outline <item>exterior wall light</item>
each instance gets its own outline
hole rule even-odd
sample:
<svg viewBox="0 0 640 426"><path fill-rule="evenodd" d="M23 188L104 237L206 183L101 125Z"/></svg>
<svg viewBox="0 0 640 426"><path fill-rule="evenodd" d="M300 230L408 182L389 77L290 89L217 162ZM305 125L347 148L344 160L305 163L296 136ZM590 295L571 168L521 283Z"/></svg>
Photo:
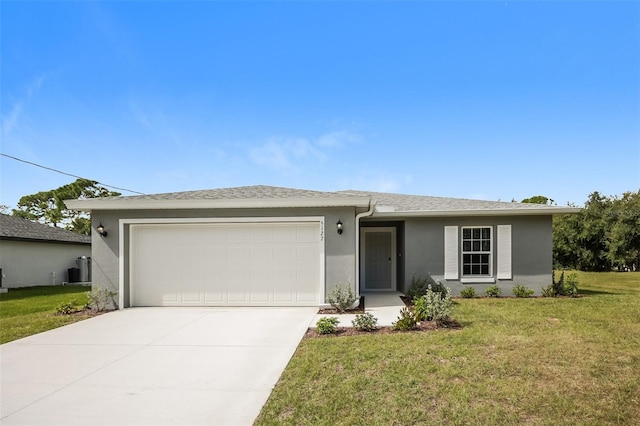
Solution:
<svg viewBox="0 0 640 426"><path fill-rule="evenodd" d="M108 234L103 225L100 223L96 228L97 232L103 237L107 237Z"/></svg>
<svg viewBox="0 0 640 426"><path fill-rule="evenodd" d="M336 224L337 228L337 232L338 234L342 234L343 232L343 225L341 221L342 220L338 220L338 222Z"/></svg>

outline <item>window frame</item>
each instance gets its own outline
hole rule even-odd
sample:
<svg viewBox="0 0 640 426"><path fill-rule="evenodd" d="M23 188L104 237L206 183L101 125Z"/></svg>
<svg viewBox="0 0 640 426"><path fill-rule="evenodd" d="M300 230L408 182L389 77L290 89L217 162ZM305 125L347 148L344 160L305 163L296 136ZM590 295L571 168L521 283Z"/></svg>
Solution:
<svg viewBox="0 0 640 426"><path fill-rule="evenodd" d="M477 225L475 226L461 226L460 239L460 277L462 281L468 281L477 282L480 280L490 280L492 283L494 279L494 261L495 239L495 227L491 225ZM464 270L465 264L464 259L466 255L473 255L476 254L488 255L488 274L472 274L474 273L465 274ZM473 235L473 229L480 229L481 236L479 241L483 242L482 233L482 229L489 229L490 234L488 239L489 241L490 247L489 251L483 250L476 251L472 250L464 250L464 245L465 241L470 241L472 246L474 240ZM464 240L465 229L470 229L472 233L470 240Z"/></svg>

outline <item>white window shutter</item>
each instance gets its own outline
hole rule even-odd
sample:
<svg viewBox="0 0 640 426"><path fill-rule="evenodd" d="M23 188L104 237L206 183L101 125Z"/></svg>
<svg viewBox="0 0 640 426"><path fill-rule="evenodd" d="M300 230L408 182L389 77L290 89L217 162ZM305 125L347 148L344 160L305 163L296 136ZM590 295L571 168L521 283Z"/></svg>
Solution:
<svg viewBox="0 0 640 426"><path fill-rule="evenodd" d="M458 227L456 226L445 226L444 233L444 278L447 280L455 280L459 279L459 270Z"/></svg>
<svg viewBox="0 0 640 426"><path fill-rule="evenodd" d="M497 278L508 280L512 279L512 248L511 225L497 225Z"/></svg>

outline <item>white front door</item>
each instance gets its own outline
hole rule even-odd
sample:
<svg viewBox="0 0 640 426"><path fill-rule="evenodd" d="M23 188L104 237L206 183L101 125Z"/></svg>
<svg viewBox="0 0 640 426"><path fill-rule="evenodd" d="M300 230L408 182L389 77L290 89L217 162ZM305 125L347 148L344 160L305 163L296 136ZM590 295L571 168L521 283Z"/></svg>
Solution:
<svg viewBox="0 0 640 426"><path fill-rule="evenodd" d="M361 228L361 279L363 291L387 291L396 290L396 228L392 227L371 227L371 228Z"/></svg>

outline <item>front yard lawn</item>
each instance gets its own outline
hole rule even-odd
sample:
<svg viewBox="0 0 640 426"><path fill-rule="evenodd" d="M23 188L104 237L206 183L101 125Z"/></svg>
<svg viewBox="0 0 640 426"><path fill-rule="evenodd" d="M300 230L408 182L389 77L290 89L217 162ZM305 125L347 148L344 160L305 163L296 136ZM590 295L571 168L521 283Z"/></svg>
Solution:
<svg viewBox="0 0 640 426"><path fill-rule="evenodd" d="M328 338L303 340L256 421L256 425L297 424L373 424L396 425L419 424L516 424L551 425L598 424L623 425L640 424L640 273L577 273L582 298L486 299L458 299L453 315L464 327L460 330L445 330Z"/></svg>
<svg viewBox="0 0 640 426"><path fill-rule="evenodd" d="M85 319L95 315L89 312L70 315L56 315L56 309L62 303L67 303L75 300L80 307L84 306L87 301L86 292L91 290L90 287L79 285L67 285L63 286L47 286L10 289L8 293L0 294L0 344L5 343L55 328Z"/></svg>

